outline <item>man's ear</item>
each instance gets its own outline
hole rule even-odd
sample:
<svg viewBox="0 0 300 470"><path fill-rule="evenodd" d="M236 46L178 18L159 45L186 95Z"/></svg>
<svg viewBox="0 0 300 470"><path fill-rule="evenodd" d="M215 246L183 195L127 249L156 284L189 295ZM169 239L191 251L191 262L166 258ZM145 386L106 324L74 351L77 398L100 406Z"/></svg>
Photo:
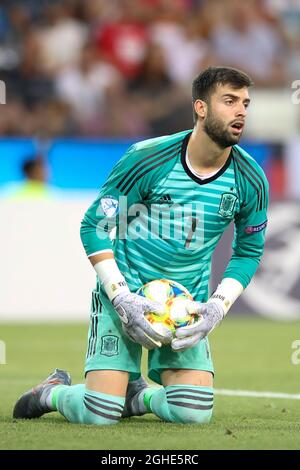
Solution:
<svg viewBox="0 0 300 470"><path fill-rule="evenodd" d="M199 99L194 102L194 109L200 120L202 120L206 118L207 114L207 103L204 101Z"/></svg>

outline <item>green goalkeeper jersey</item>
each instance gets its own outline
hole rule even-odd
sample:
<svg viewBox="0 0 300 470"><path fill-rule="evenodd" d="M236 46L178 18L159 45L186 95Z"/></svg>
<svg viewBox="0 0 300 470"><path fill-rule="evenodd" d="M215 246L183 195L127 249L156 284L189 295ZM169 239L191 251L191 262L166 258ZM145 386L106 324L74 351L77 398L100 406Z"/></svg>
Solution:
<svg viewBox="0 0 300 470"><path fill-rule="evenodd" d="M254 274L262 256L267 222L268 182L261 167L240 146L234 145L226 163L213 177L200 179L191 169L186 158L187 146L192 130L139 142L131 147L116 165L102 188L98 197L85 214L81 228L81 238L88 256L112 250L120 270L123 274L131 291L136 291L141 285L154 279L165 278L179 282L189 290L196 300L207 301L212 255L217 244L230 222L234 220L235 230L232 255L223 277L238 279L245 289Z"/></svg>

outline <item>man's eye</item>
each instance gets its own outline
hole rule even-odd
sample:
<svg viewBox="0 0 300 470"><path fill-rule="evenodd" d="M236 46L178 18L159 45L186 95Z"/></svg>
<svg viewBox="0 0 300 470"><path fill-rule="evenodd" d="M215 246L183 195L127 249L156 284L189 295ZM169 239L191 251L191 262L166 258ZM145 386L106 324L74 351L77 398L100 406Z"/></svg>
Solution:
<svg viewBox="0 0 300 470"><path fill-rule="evenodd" d="M233 100L226 100L225 103L229 105L233 104Z"/></svg>

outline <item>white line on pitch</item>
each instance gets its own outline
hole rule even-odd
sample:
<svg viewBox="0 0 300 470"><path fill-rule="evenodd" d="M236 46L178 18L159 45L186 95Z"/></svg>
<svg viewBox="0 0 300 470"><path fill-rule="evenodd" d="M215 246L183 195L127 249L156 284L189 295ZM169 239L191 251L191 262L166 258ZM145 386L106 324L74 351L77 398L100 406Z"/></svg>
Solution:
<svg viewBox="0 0 300 470"><path fill-rule="evenodd" d="M300 394L277 393L273 392L265 392L251 391L235 390L219 389L215 389L214 392L216 395L233 396L245 397L266 398L274 398L291 399L300 400Z"/></svg>

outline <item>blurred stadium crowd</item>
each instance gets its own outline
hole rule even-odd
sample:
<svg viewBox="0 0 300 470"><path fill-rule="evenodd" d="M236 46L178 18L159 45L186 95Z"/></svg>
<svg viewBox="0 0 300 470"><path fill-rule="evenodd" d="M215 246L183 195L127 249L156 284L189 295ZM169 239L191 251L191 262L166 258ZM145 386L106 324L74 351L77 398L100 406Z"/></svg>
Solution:
<svg viewBox="0 0 300 470"><path fill-rule="evenodd" d="M130 137L170 133L192 126L190 91L192 78L202 69L211 65L225 65L240 68L249 73L259 88L285 87L300 76L300 1L278 0L30 0L3 0L0 7L0 78L5 81L7 89L7 104L0 116L0 135L17 136L36 136L47 138L58 136L117 136Z"/></svg>

